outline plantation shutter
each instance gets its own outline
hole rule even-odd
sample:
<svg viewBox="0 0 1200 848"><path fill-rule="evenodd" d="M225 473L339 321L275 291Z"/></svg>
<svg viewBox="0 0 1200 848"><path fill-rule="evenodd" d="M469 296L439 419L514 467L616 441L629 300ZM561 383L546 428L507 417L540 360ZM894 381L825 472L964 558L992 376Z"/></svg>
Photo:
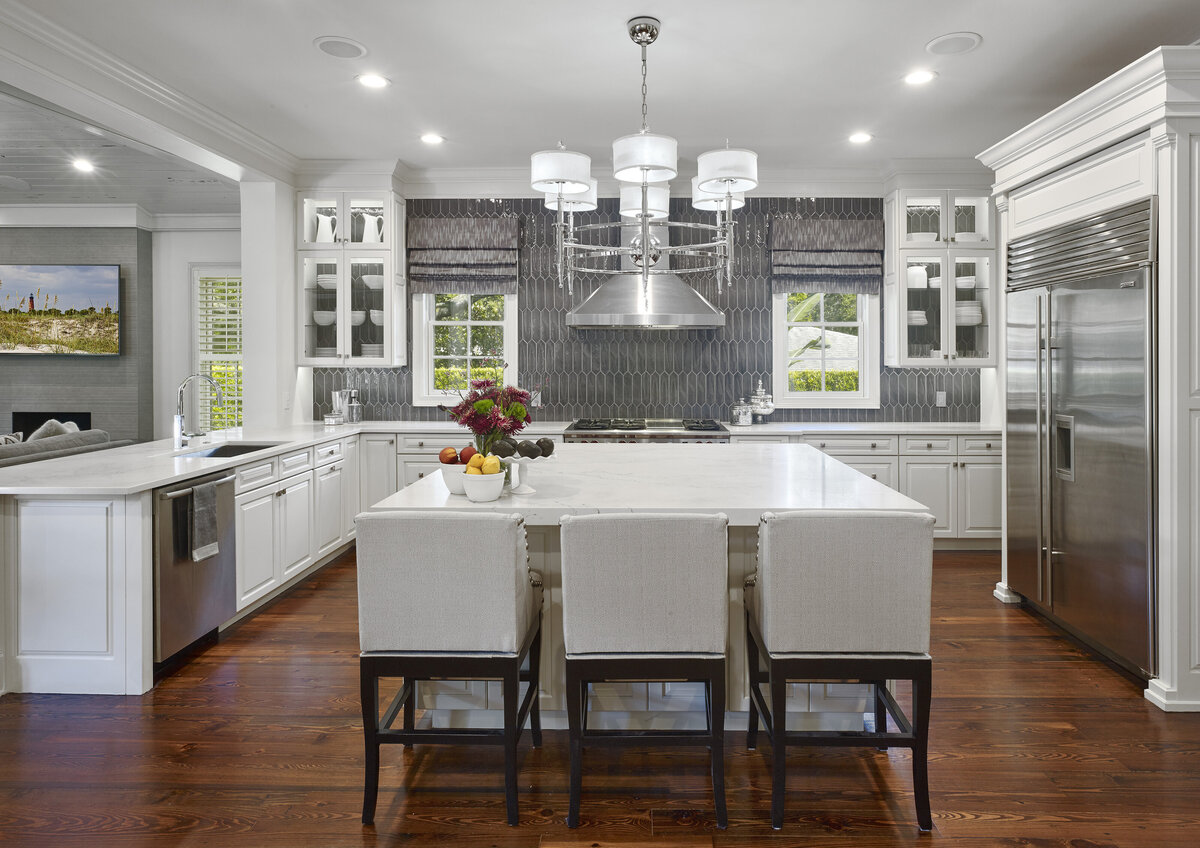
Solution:
<svg viewBox="0 0 1200 848"><path fill-rule="evenodd" d="M883 279L883 266L884 229L882 220L846 220L774 218L771 225L771 286L774 293L814 293L880 295Z"/></svg>
<svg viewBox="0 0 1200 848"><path fill-rule="evenodd" d="M196 347L198 373L211 377L222 389L222 403L217 405L215 392L207 382L196 380L199 429L204 432L241 426L243 414L243 333L241 277L233 275L213 275L197 272L195 285Z"/></svg>

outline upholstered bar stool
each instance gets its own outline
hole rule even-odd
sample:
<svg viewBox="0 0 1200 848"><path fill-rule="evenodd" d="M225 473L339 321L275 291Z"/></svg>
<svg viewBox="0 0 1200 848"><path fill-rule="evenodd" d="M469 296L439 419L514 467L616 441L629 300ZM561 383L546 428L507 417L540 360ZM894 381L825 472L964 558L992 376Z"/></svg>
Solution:
<svg viewBox="0 0 1200 848"><path fill-rule="evenodd" d="M647 514L604 514L561 519L562 596L570 754L569 828L578 826L582 777L582 752L584 745L704 745L710 749L714 801L719 828L727 827L723 759L728 602L727 519L722 515ZM706 730L593 729L588 727L588 684L616 680L701 682L705 683Z"/></svg>
<svg viewBox="0 0 1200 848"><path fill-rule="evenodd" d="M366 757L363 823L373 823L378 787L380 744L501 744L505 750L505 789L508 824L518 824L516 748L527 717L530 721L534 747L542 744L538 700L542 597L541 576L529 570L525 527L520 515L436 511L366 513L357 518L357 550L360 640L360 678ZM501 679L504 717L502 729L415 728L415 705L419 680ZM379 686L380 678L403 678L403 684L380 718ZM518 702L519 682L529 682L524 698ZM403 729L391 728L402 707Z"/></svg>
<svg viewBox="0 0 1200 848"><path fill-rule="evenodd" d="M758 573L747 580L745 609L750 693L748 748L755 749L760 713L773 749L772 827L782 828L786 779L786 749L788 745L898 747L912 748L914 796L920 830L932 827L928 790L927 755L931 688L930 627L933 517L922 513L812 510L763 515L759 526ZM862 681L874 684L875 729L859 731L786 730L786 686L791 681ZM912 681L912 719L906 716L884 683L892 678ZM887 731L887 715L896 723L897 731ZM767 686L770 705L762 691Z"/></svg>

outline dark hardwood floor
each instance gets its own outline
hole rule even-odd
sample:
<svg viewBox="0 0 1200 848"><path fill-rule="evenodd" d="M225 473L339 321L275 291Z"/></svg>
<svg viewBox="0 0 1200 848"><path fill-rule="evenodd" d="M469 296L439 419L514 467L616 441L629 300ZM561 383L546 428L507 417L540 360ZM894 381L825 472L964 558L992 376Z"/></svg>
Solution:
<svg viewBox="0 0 1200 848"><path fill-rule="evenodd" d="M521 826L504 824L501 749L385 748L376 827L361 826L362 747L358 700L355 571L350 553L244 624L143 697L9 695L0 700L0 845L104 848L148 846L545 846L867 846L1200 846L1200 714L1164 714L1143 700L1139 685L1091 657L1033 615L990 597L1000 569L996 555L941 553L936 558L934 585L934 688L930 759L934 833L917 835L907 752L827 749L790 753L786 827L779 834L769 829L769 753L744 751L744 731L726 738L729 830L714 830L706 753L688 750L653 752L591 750L587 753L581 828L568 832L566 731L547 731L544 748L534 750L522 739Z"/></svg>

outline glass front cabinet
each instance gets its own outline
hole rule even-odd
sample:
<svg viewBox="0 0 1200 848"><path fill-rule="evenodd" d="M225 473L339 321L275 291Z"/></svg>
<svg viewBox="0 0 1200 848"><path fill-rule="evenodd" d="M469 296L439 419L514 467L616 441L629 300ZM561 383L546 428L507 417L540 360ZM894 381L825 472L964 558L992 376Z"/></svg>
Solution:
<svg viewBox="0 0 1200 848"><path fill-rule="evenodd" d="M983 191L899 190L885 198L886 227L884 309L885 331L884 364L895 367L963 366L968 368L996 365L998 279L991 200Z"/></svg>
<svg viewBox="0 0 1200 848"><path fill-rule="evenodd" d="M941 365L979 366L995 364L993 320L995 299L994 262L990 251L951 251L903 251L903 268L896 283L899 292L896 321L902 329L899 335L898 365L918 366Z"/></svg>
<svg viewBox="0 0 1200 848"><path fill-rule="evenodd" d="M368 193L301 193L297 204L300 220L300 248L297 252L298 316L298 364L324 366L394 366L406 363L404 276L395 269L395 246L403 240L394 227L403 225L403 202L389 193L376 196L368 206Z"/></svg>

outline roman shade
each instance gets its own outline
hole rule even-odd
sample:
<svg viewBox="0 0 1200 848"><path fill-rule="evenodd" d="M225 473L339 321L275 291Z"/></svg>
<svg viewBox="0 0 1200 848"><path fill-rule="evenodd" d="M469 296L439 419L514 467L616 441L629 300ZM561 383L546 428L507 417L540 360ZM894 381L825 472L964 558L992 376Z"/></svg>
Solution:
<svg viewBox="0 0 1200 848"><path fill-rule="evenodd" d="M771 223L771 273L772 291L776 293L810 292L815 293L880 295L883 278L883 263L884 229L882 220L820 220L777 217Z"/></svg>
<svg viewBox="0 0 1200 848"><path fill-rule="evenodd" d="M517 294L517 276L519 223L516 217L499 218L411 218L408 223L408 275L410 292L414 294Z"/></svg>

